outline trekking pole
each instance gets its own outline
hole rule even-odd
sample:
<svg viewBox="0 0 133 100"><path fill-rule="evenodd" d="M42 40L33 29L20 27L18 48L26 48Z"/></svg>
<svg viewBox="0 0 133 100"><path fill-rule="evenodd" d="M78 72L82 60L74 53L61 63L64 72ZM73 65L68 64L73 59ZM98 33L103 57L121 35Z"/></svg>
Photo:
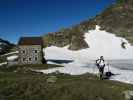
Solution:
<svg viewBox="0 0 133 100"><path fill-rule="evenodd" d="M108 73L110 71L109 68L109 63L107 64L108 68Z"/></svg>

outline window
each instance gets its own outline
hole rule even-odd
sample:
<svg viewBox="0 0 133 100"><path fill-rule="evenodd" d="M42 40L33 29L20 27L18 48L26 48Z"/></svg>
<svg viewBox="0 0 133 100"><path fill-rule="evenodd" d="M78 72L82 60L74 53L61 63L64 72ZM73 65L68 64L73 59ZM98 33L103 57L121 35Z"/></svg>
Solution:
<svg viewBox="0 0 133 100"><path fill-rule="evenodd" d="M37 50L35 50L35 53L37 53Z"/></svg>
<svg viewBox="0 0 133 100"><path fill-rule="evenodd" d="M37 61L37 57L35 57L35 61Z"/></svg>
<svg viewBox="0 0 133 100"><path fill-rule="evenodd" d="M25 50L22 50L22 53L25 53Z"/></svg>
<svg viewBox="0 0 133 100"><path fill-rule="evenodd" d="M27 58L23 58L23 61L27 60L25 59Z"/></svg>
<svg viewBox="0 0 133 100"><path fill-rule="evenodd" d="M29 61L31 61L31 58L29 58Z"/></svg>

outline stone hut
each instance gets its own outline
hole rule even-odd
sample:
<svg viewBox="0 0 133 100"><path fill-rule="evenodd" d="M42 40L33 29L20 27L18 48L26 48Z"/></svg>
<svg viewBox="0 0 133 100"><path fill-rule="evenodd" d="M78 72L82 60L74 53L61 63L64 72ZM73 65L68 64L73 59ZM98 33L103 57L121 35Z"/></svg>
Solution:
<svg viewBox="0 0 133 100"><path fill-rule="evenodd" d="M19 58L18 60L19 64L41 64L46 62L44 58L43 49L43 41L41 37L21 37L18 43L19 51Z"/></svg>

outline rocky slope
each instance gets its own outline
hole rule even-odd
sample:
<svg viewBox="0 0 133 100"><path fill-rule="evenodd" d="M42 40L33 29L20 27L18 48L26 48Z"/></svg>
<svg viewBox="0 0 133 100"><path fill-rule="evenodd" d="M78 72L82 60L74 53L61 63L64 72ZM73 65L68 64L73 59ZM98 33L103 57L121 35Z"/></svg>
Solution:
<svg viewBox="0 0 133 100"><path fill-rule="evenodd" d="M101 30L105 30L108 32L110 32L117 35L118 36L126 38L132 45L133 43L133 2L132 0L128 0L128 3L127 1L125 5L124 1L123 3L118 3L114 5L112 5L106 9L100 14L93 18L89 20L84 21L79 24L74 26L70 28L60 30L59 32L51 33L48 34L44 36L44 40L46 45L48 46L52 45L60 47L65 47L63 46L69 45L69 49L72 50L81 50L79 49L89 48L89 46L84 40L84 33L88 31L89 30L94 29L96 25L97 25L101 26Z"/></svg>
<svg viewBox="0 0 133 100"><path fill-rule="evenodd" d="M114 33L118 36L120 36L126 38L132 45L133 43L133 1L131 0L127 0L129 1L125 4L124 3L120 4L117 4L108 8L100 15L95 18L96 23L102 27L102 29L103 29L109 32Z"/></svg>
<svg viewBox="0 0 133 100"><path fill-rule="evenodd" d="M8 52L14 47L14 45L7 41L0 38L0 55Z"/></svg>

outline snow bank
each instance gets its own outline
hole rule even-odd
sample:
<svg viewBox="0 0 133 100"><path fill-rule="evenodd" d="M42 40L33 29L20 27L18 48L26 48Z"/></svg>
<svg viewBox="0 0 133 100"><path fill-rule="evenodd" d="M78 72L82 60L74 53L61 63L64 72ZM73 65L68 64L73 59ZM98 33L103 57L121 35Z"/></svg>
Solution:
<svg viewBox="0 0 133 100"><path fill-rule="evenodd" d="M86 33L85 34L85 41L87 42L90 47L91 48L83 49L78 51L74 51L68 50L68 46L62 48L53 46L49 47L48 46L45 50L44 48L45 53L45 57L46 59L61 60L73 60L74 62L66 64L63 64L64 67L58 68L54 68L46 70L41 70L41 72L46 73L51 73L56 71L60 71L60 72L69 74L74 75L78 75L82 74L87 73L87 72L96 74L98 71L96 67L94 65L94 61L93 61L92 65L88 64L91 63L93 59L94 60L97 59L97 57L101 56L101 55L105 57L105 59L116 59L114 60L123 59L133 59L133 46L130 45L126 39L120 37L116 37L114 34L108 33L109 32L99 30L100 27L98 26L97 25L95 30L91 30ZM118 74L113 77L112 76L112 80L116 80L128 83L132 83L133 85L133 70L123 70L116 68L113 65L111 68L112 73ZM121 45L122 42L126 42L126 49L122 48ZM106 67L106 71L108 70Z"/></svg>
<svg viewBox="0 0 133 100"><path fill-rule="evenodd" d="M6 65L8 63L6 62L2 62L4 63L0 63L0 66Z"/></svg>

